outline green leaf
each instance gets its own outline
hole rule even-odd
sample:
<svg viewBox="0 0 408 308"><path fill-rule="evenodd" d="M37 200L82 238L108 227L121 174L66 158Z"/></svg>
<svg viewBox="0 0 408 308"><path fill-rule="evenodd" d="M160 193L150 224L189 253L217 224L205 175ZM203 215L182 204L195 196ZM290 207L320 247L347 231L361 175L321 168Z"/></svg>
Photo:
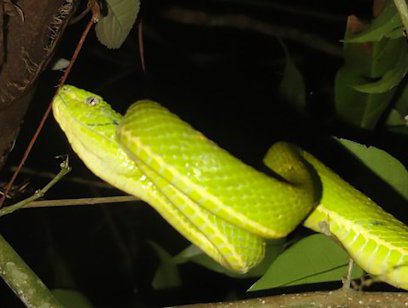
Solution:
<svg viewBox="0 0 408 308"><path fill-rule="evenodd" d="M408 71L408 52L407 48L401 48L398 61L396 63L395 67L389 70L377 81L369 83L359 85L355 85L353 88L361 92L368 93L384 93L388 91L397 86L404 77Z"/></svg>
<svg viewBox="0 0 408 308"><path fill-rule="evenodd" d="M157 290L181 286L182 282L180 276L177 265L172 259L172 256L156 243L152 242L153 241L148 241L148 242L158 255L160 262L160 264L154 276L152 283L153 288Z"/></svg>
<svg viewBox="0 0 408 308"><path fill-rule="evenodd" d="M390 113L387 118L386 123L388 127L397 126L407 126L408 124L406 120L404 118L396 109L392 109Z"/></svg>
<svg viewBox="0 0 408 308"><path fill-rule="evenodd" d="M394 93L402 78L406 75L408 68L408 47L405 40L401 38L396 40L386 39L372 43L369 47L362 44L357 44L345 43L344 49L345 61L345 65L337 72L335 83L335 105L336 111L340 118L346 122L367 129L373 129L377 124L378 120L382 117L393 97ZM367 80L374 80L368 84Z"/></svg>
<svg viewBox="0 0 408 308"><path fill-rule="evenodd" d="M55 289L51 291L53 294L62 305L67 308L91 308L93 307L90 301L83 295L77 291L73 290L63 289Z"/></svg>
<svg viewBox="0 0 408 308"><path fill-rule="evenodd" d="M295 110L303 112L305 111L306 99L306 93L304 81L302 76L300 72L293 61L286 47L283 45L284 53L285 51L286 61L283 77L280 84L279 88L279 92L282 98L290 104Z"/></svg>
<svg viewBox="0 0 408 308"><path fill-rule="evenodd" d="M354 86L363 82L363 78L358 71L353 70L353 68L343 67L337 72L335 83L335 106L337 115L346 122L366 129L371 129L375 127L382 114L386 109L392 97L393 92L381 93L372 93L368 94L355 90Z"/></svg>
<svg viewBox="0 0 408 308"><path fill-rule="evenodd" d="M351 43L361 43L368 42L379 41L385 37L403 37L403 29L400 17L392 1L387 1L387 4L382 11L379 16L375 18L368 28L360 33L352 37L347 39L346 42Z"/></svg>
<svg viewBox="0 0 408 308"><path fill-rule="evenodd" d="M185 249L175 256L174 257L173 261L178 264L183 264L189 262L193 262L213 271L220 273L239 277L241 275L230 271L225 268L208 256L200 249L194 245L190 245Z"/></svg>
<svg viewBox="0 0 408 308"><path fill-rule="evenodd" d="M98 22L95 29L97 37L102 44L109 48L119 48L125 40L134 24L136 20L140 7L140 0L105 0L108 8L108 12L107 16L101 18Z"/></svg>
<svg viewBox="0 0 408 308"><path fill-rule="evenodd" d="M347 273L349 256L341 247L328 237L322 234L315 234L301 240L296 243L283 252L269 268L265 275L256 282L248 291L255 291L285 286L289 286L312 283L335 281L341 280ZM363 271L356 264L353 269L352 278L358 278L363 275Z"/></svg>
<svg viewBox="0 0 408 308"><path fill-rule="evenodd" d="M366 166L374 173L385 182L389 184L392 188L407 200L408 200L408 172L404 165L395 158L386 152L373 146L367 147L366 146L346 139L336 138L339 142L351 152Z"/></svg>
<svg viewBox="0 0 408 308"><path fill-rule="evenodd" d="M356 36L351 33L362 26L357 18L350 18L345 35L344 52L344 66L337 72L335 83L335 108L338 115L344 122L366 129L374 129L394 97L394 93L408 71L408 46L404 37L400 34L397 39L391 39L387 33L394 35L397 30L394 23L400 18L392 1L388 1L380 15L375 19L367 30ZM373 41L369 44L363 42L367 41Z"/></svg>
<svg viewBox="0 0 408 308"><path fill-rule="evenodd" d="M267 269L270 265L278 256L282 252L284 245L285 239L277 239L279 240L268 241L265 252L265 256L261 263L247 273L246 274L242 274L231 271L223 267L218 263L204 253L197 246L191 245L174 257L173 261L178 264L189 262L193 262L213 271L227 275L231 277L238 278L249 278L258 277L264 274Z"/></svg>
<svg viewBox="0 0 408 308"><path fill-rule="evenodd" d="M401 95L399 96L397 101L395 105L395 109L403 116L406 117L404 116L408 115L408 86L406 83L405 86L402 91Z"/></svg>

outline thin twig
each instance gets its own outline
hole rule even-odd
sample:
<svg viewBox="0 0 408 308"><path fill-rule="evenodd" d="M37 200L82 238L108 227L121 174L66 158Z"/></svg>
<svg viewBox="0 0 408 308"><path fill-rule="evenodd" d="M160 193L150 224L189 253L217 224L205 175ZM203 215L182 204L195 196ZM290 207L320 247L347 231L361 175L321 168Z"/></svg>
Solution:
<svg viewBox="0 0 408 308"><path fill-rule="evenodd" d="M305 18L309 18L315 20L329 22L341 23L345 23L347 19L347 14L335 13L329 12L320 7L315 9L309 8L308 4L304 5L296 5L293 3L278 2L266 0L260 3L259 4L258 8L264 8L276 10L275 11L280 14L291 14L290 18L298 18L298 16ZM253 6L255 6L256 2L252 0L247 1Z"/></svg>
<svg viewBox="0 0 408 308"><path fill-rule="evenodd" d="M342 49L340 44L333 43L313 33L307 32L298 28L275 25L256 19L251 18L243 14L211 14L203 11L180 8L171 8L164 12L164 17L170 20L181 23L205 26L214 27L228 27L254 31L268 35L291 40L301 43L309 47L323 52L336 57L342 57Z"/></svg>
<svg viewBox="0 0 408 308"><path fill-rule="evenodd" d="M349 258L348 268L347 272L347 276L346 277L342 279L343 284L343 288L346 289L350 289L352 280L352 271L353 273L354 260L351 258Z"/></svg>
<svg viewBox="0 0 408 308"><path fill-rule="evenodd" d="M146 69L144 53L143 34L143 22L141 19L138 25L138 35L139 51L141 63L141 66L144 74L146 74Z"/></svg>
<svg viewBox="0 0 408 308"><path fill-rule="evenodd" d="M65 160L65 161L61 163L61 169L59 173L44 187L41 189L37 191L31 196L17 203L10 206L4 207L0 210L0 217L11 213L26 206L30 203L44 196L46 192L60 180L64 175L68 173L71 169L68 164L68 159Z"/></svg>
<svg viewBox="0 0 408 308"><path fill-rule="evenodd" d="M88 14L91 9L91 6L87 5L87 7L80 13L76 16L73 17L70 22L70 25L72 25L80 21Z"/></svg>
<svg viewBox="0 0 408 308"><path fill-rule="evenodd" d="M23 207L26 208L34 208L49 207L72 206L79 206L111 203L132 202L139 201L141 200L133 196L111 196L113 197L108 197L86 198L70 199L48 200L34 201Z"/></svg>
<svg viewBox="0 0 408 308"><path fill-rule="evenodd" d="M115 187L111 185L101 181L93 180L86 179L79 177L68 176L63 178L62 181L67 182L83 185L106 189L116 189ZM44 171L39 171L24 167L20 170L20 174L23 174L35 177L50 179L54 178L56 175L55 173ZM10 170L13 171L17 168L15 167L11 167Z"/></svg>

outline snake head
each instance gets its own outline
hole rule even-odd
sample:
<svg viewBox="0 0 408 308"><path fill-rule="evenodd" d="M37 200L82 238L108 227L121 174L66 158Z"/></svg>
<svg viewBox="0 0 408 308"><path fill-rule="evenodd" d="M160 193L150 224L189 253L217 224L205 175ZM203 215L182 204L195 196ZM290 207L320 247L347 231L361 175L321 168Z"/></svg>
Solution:
<svg viewBox="0 0 408 308"><path fill-rule="evenodd" d="M70 85L65 85L60 90L55 97L52 104L54 116L56 120L66 135L73 148L81 157L86 156L98 157L98 161L105 161L110 160L104 157L107 150L117 151L118 146L116 139L116 131L118 124L121 120L122 116L111 108L109 104L101 97L93 93L80 89Z"/></svg>
<svg viewBox="0 0 408 308"><path fill-rule="evenodd" d="M79 125L84 125L95 129L99 126L117 125L121 119L121 116L111 108L109 104L103 100L103 98L95 94L75 87L70 85L64 85L60 90L54 99L53 104L53 109L54 115L59 124L63 126L64 122L75 122ZM62 118L66 118L63 121Z"/></svg>
<svg viewBox="0 0 408 308"><path fill-rule="evenodd" d="M127 156L118 143L116 137L116 130L122 118L120 114L114 111L107 102L97 95L87 91L68 85L64 85L57 94L52 103L54 116L60 126L65 133L73 149L89 168L98 176L114 185L118 182L123 182L129 177L129 173L134 176L134 163ZM124 171L114 171L121 167L125 166Z"/></svg>

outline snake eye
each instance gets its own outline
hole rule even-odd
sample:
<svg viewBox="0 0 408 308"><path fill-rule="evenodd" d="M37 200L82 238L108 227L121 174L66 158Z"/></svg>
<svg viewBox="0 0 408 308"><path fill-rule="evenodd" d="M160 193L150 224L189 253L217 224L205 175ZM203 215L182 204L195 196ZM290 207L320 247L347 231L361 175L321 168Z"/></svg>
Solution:
<svg viewBox="0 0 408 308"><path fill-rule="evenodd" d="M86 104L90 106L94 106L98 104L100 100L99 99L98 97L91 96L87 98L85 102Z"/></svg>

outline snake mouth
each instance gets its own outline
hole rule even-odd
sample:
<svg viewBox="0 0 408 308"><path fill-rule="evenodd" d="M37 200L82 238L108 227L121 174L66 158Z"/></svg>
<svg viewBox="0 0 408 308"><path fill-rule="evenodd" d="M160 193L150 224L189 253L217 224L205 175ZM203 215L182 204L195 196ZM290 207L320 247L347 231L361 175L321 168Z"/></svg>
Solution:
<svg viewBox="0 0 408 308"><path fill-rule="evenodd" d="M83 90L79 93L77 88L69 85L64 85L56 96L53 102L53 109L54 117L63 129L65 133L73 128L72 127L95 133L100 137L106 138L110 140L114 139L115 132L122 117L119 113L115 112L101 97L89 92Z"/></svg>
<svg viewBox="0 0 408 308"><path fill-rule="evenodd" d="M91 95L86 92L82 95L72 93L77 88L70 86L64 86L56 96L52 104L54 117L64 132L70 142L73 146L75 152L81 157L83 153L87 153L90 157L90 163L97 162L101 165L110 165L109 159L103 151L98 151L98 145L110 148L117 148L116 130L121 116L114 112L109 113L110 108L103 109L102 100L100 106L91 106L84 103L87 98ZM86 136L86 138L79 138L79 136Z"/></svg>
<svg viewBox="0 0 408 308"><path fill-rule="evenodd" d="M109 122L103 123L85 123L84 125L89 127L93 127L108 126L112 125L116 127L120 124L116 121L114 120Z"/></svg>

